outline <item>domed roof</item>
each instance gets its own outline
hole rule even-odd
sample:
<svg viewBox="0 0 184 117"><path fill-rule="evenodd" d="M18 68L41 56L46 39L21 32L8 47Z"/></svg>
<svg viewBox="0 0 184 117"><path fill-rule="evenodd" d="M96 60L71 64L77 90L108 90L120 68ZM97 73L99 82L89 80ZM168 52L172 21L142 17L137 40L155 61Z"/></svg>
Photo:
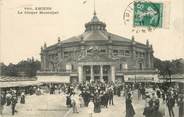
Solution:
<svg viewBox="0 0 184 117"><path fill-rule="evenodd" d="M85 32L88 31L92 31L97 30L106 31L106 24L105 23L100 21L98 17L96 16L96 12L94 12L94 14L90 22L86 23L85 26L86 29Z"/></svg>
<svg viewBox="0 0 184 117"><path fill-rule="evenodd" d="M78 36L75 36L68 39L62 41L62 43L64 43L77 42L82 40L85 41L94 41L105 40L109 40L109 39L113 41L132 42L131 41L131 40L124 37L119 36L115 34L113 34L109 32L107 32L106 28L106 24L104 22L100 21L96 14L96 13L95 11L91 20L85 24L85 32Z"/></svg>
<svg viewBox="0 0 184 117"><path fill-rule="evenodd" d="M108 38L106 34L104 33L106 32L98 31L89 31L91 32L86 32L82 34L84 42L85 41L98 40L108 40Z"/></svg>

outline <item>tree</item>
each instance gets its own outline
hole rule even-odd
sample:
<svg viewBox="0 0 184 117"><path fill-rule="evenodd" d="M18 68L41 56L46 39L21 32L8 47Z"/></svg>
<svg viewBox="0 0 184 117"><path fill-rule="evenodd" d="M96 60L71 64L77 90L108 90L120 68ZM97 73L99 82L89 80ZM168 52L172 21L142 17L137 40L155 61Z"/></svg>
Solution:
<svg viewBox="0 0 184 117"><path fill-rule="evenodd" d="M25 76L32 77L36 76L37 69L38 70L40 70L41 66L41 65L40 61L36 60L36 61L32 58L33 59L23 60L16 64L13 64L11 63L7 66L3 63L0 64L0 68L2 69L0 69L2 77L3 76L20 76L22 72L23 74L24 72Z"/></svg>
<svg viewBox="0 0 184 117"><path fill-rule="evenodd" d="M154 68L158 69L160 71L160 75L176 74L180 73L180 74L184 73L184 59L178 59L170 61L169 60L165 60L163 61L157 58L154 58Z"/></svg>
<svg viewBox="0 0 184 117"><path fill-rule="evenodd" d="M25 76L31 77L36 76L36 71L39 70L40 70L41 66L41 65L40 61L36 60L35 62L33 58L32 60L22 61L17 64L17 65L19 72L23 72L27 75Z"/></svg>
<svg viewBox="0 0 184 117"><path fill-rule="evenodd" d="M10 63L7 67L6 72L7 75L10 76L17 76L18 75L18 71L15 64Z"/></svg>

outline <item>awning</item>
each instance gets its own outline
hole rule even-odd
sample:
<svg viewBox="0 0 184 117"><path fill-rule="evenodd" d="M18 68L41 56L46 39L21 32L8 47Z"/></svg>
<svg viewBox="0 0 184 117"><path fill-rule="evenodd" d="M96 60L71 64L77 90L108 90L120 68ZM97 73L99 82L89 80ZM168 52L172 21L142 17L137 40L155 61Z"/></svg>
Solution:
<svg viewBox="0 0 184 117"><path fill-rule="evenodd" d="M125 82L158 82L159 80L158 81L158 76L155 74L138 74L136 75L124 75L124 78Z"/></svg>
<svg viewBox="0 0 184 117"><path fill-rule="evenodd" d="M0 82L0 88L4 88L13 87L21 87L30 86L37 85L41 85L42 83L38 81L17 81L15 82Z"/></svg>
<svg viewBox="0 0 184 117"><path fill-rule="evenodd" d="M50 76L37 76L39 82L46 83L70 83L70 76L60 76L52 75Z"/></svg>

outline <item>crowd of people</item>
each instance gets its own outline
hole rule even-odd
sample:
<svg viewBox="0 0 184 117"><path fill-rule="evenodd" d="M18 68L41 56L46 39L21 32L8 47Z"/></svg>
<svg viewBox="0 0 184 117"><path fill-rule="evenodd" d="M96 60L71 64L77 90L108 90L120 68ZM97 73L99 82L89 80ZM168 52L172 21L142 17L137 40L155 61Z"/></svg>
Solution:
<svg viewBox="0 0 184 117"><path fill-rule="evenodd" d="M117 82L115 83L111 82L107 83L101 82L89 82L85 81L77 85L78 86L69 85L65 87L66 99L66 103L67 107L72 107L74 113L78 113L80 112L80 108L84 107L88 107L90 115L92 116L92 112L99 113L101 112L101 108L108 108L108 106L113 105L114 105L114 95L116 95L120 97L122 88L123 88L121 83Z"/></svg>
<svg viewBox="0 0 184 117"><path fill-rule="evenodd" d="M70 85L65 88L66 98L66 105L69 107L73 107L73 110L78 110L73 112L75 113L76 111L78 114L79 110L78 107L88 107L91 100L93 100L94 104L94 112L98 113L101 112L101 107L109 108L107 107L110 105L114 105L114 98L113 100L114 94L120 96L120 92L122 87L121 86L123 85L119 84L116 84L116 87L114 86L115 84L111 82L110 83L94 82L85 82L78 84L77 87L70 86Z"/></svg>
<svg viewBox="0 0 184 117"><path fill-rule="evenodd" d="M36 86L38 85L23 87L15 87L5 88L0 90L0 115L4 114L3 113L4 108L8 108L8 110L11 110L11 114L13 115L19 111L16 108L17 103L24 104L26 103L26 95L37 95L37 96L45 94L56 94L57 91L60 95L61 92L65 92L63 90L63 86L60 84L56 84L50 83L48 84L44 84L40 86L41 85Z"/></svg>
<svg viewBox="0 0 184 117"><path fill-rule="evenodd" d="M142 113L144 117L164 117L165 115L165 109L166 109L164 105L168 108L169 116L171 117L175 117L175 112L174 114L173 108L177 105L179 109L178 113L179 117L183 117L184 115L184 105L183 94L180 94L179 90L175 87L176 88L170 87L166 87L163 85L159 85L157 84L145 86L144 84L138 83L132 83L126 84L117 82L115 83L111 82L107 83L97 82L83 82L76 86L76 87L69 85L65 87L66 99L66 105L73 108L73 112L75 113L79 113L81 107L88 107L90 111L89 110L90 114L92 109L94 113L99 113L101 112L101 108L108 108L109 105L114 105L114 95L121 96L123 96L125 100L126 106L125 105L126 111L126 117L133 117L136 113L133 106L132 101L135 97L136 95L132 95L137 89L137 96L138 101L141 100L145 102L145 107ZM94 107L90 105L93 105L90 103L93 103Z"/></svg>
<svg viewBox="0 0 184 117"><path fill-rule="evenodd" d="M16 110L16 105L18 102L18 100L20 100L20 104L25 104L25 93L23 92L19 93L15 91L17 90L13 90L11 89L7 91L1 91L0 97L1 101L0 110L0 115L2 115L2 113L4 106L6 106L12 109L11 110L12 116L13 114L14 116L15 112L19 112Z"/></svg>
<svg viewBox="0 0 184 117"><path fill-rule="evenodd" d="M150 117L165 117L165 106L167 107L170 117L175 117L176 114L173 109L177 104L178 108L178 113L179 117L184 117L184 99L183 95L178 88L173 86L167 87L162 84L152 84L146 85L143 83L123 83L118 81L116 82L109 82L107 83L98 81L94 81L90 82L85 81L79 84L78 83L58 85L49 85L34 87L23 88L23 90L18 90L10 89L5 91L1 91L0 95L1 103L0 110L0 114L2 114L3 106L7 106L11 108L12 116L17 112L16 107L16 103L25 104L26 102L25 98L27 94L32 95L34 94L39 95L46 93L48 93L52 95L57 93L58 94L64 94L66 97L66 104L68 108L72 108L74 113L80 113L81 108L88 108L89 116L92 117L94 113L100 113L102 108L107 108L116 104L116 100L113 99L115 95L121 99L125 99L126 117L134 117L137 113L134 109L134 104L137 100L145 102L145 105L141 116Z"/></svg>

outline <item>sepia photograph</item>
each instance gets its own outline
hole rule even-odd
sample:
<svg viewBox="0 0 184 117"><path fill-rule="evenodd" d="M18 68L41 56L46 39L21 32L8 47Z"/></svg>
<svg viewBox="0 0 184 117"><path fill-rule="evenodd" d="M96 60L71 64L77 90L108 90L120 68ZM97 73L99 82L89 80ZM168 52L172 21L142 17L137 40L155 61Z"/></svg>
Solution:
<svg viewBox="0 0 184 117"><path fill-rule="evenodd" d="M184 0L0 0L0 117L184 117L184 13Z"/></svg>

